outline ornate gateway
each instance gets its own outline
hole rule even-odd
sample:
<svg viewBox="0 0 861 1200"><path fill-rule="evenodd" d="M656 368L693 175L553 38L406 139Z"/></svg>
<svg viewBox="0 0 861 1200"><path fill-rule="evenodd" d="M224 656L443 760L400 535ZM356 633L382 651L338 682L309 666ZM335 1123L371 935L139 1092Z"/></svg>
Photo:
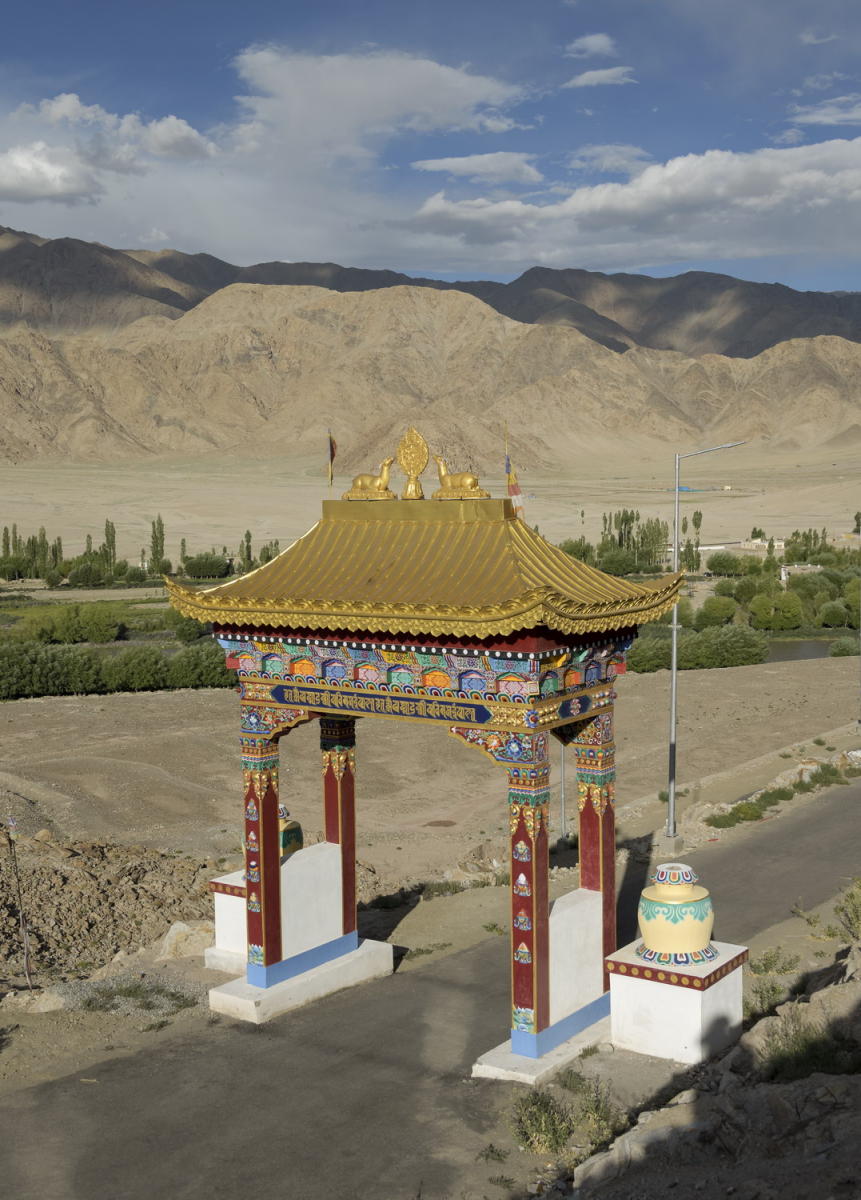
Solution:
<svg viewBox="0 0 861 1200"><path fill-rule="evenodd" d="M326 840L340 847L343 908L339 955L357 945L355 883L355 717L435 722L503 767L507 774L512 863L512 1047L520 1054L538 1055L569 1034L551 1017L548 870L549 734L573 747L579 776L581 888L601 894L604 954L615 950L613 688L639 624L656 619L676 602L680 576L643 585L608 576L552 546L516 516L511 500L490 498L472 472L449 473L446 461L436 455L440 488L425 501L420 478L429 461L428 444L410 429L395 455L407 479L399 500L389 488L389 456L378 475L358 475L342 501L324 500L321 521L276 558L242 578L198 592L166 580L172 604L185 615L210 623L239 681L245 795L246 876L256 881L247 909L248 982L265 988L295 973L282 952L277 764L279 739L299 723L320 719Z"/></svg>

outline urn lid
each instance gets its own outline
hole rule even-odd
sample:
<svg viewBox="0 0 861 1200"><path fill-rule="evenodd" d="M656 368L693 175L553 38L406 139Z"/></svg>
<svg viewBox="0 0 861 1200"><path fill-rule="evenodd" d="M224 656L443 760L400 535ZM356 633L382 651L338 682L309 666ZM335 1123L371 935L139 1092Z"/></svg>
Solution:
<svg viewBox="0 0 861 1200"><path fill-rule="evenodd" d="M697 886L698 876L691 866L680 863L673 862L658 865L650 878L651 887L644 890L644 894L650 898L679 903L701 898L708 895L708 890Z"/></svg>

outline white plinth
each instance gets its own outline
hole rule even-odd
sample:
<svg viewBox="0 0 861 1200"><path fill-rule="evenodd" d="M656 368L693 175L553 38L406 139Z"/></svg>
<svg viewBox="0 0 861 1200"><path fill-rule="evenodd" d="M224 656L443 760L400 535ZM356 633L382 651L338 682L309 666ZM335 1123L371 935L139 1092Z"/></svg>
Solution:
<svg viewBox="0 0 861 1200"><path fill-rule="evenodd" d="M210 1011L259 1024L332 993L391 973L393 969L393 947L388 943L364 940L357 949L283 982L264 988L253 987L242 977L209 990Z"/></svg>
<svg viewBox="0 0 861 1200"><path fill-rule="evenodd" d="M247 954L244 949L240 951L223 949L217 946L211 946L204 949L204 964L206 968L234 974L243 972L247 962Z"/></svg>
<svg viewBox="0 0 861 1200"><path fill-rule="evenodd" d="M582 889L575 889L556 900L552 905L549 918L549 1019L551 1026L604 994L603 939L603 904L601 892Z"/></svg>
<svg viewBox="0 0 861 1200"><path fill-rule="evenodd" d="M738 1039L742 1029L742 965L748 954L744 946L717 942L713 943L720 956L708 964L667 966L645 962L633 952L639 940L610 955L606 961L610 976L611 1000L611 1039L616 1047L655 1057L686 1063L702 1062Z"/></svg>
<svg viewBox="0 0 861 1200"><path fill-rule="evenodd" d="M472 1077L506 1080L534 1085L540 1085L578 1058L586 1047L610 1040L610 1017L603 1017L592 1025L544 1054L539 1058L528 1058L512 1052L510 1039L484 1054L472 1065Z"/></svg>

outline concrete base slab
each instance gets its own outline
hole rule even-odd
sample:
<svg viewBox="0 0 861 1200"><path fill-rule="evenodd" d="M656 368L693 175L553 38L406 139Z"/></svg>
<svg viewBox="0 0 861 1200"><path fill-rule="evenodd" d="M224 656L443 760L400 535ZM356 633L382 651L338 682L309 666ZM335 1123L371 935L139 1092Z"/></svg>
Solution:
<svg viewBox="0 0 861 1200"><path fill-rule="evenodd" d="M204 950L204 964L206 968L229 973L235 973L244 971L247 960L247 953L223 949L216 946L210 946Z"/></svg>
<svg viewBox="0 0 861 1200"><path fill-rule="evenodd" d="M364 940L357 949L285 981L263 989L248 984L244 976L209 990L210 1011L259 1024L332 993L391 973L393 969L393 946L387 943Z"/></svg>
<svg viewBox="0 0 861 1200"><path fill-rule="evenodd" d="M576 1060L585 1048L596 1043L610 1041L610 1016L600 1019L577 1034L536 1059L528 1058L512 1053L510 1039L483 1055L472 1065L472 1077L498 1079L536 1085L543 1083Z"/></svg>

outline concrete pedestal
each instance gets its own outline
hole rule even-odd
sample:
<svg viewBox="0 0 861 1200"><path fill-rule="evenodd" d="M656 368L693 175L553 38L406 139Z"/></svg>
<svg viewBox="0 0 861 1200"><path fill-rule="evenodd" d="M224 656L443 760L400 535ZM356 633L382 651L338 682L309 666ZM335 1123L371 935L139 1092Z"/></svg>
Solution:
<svg viewBox="0 0 861 1200"><path fill-rule="evenodd" d="M365 940L356 949L284 981L267 987L258 987L248 983L244 976L209 990L210 1011L259 1024L319 998L351 986L390 974L393 969L393 947L387 943Z"/></svg>
<svg viewBox="0 0 861 1200"><path fill-rule="evenodd" d="M611 1039L616 1047L683 1063L695 1063L705 1060L737 1040L742 1031L742 966L747 957L747 947L718 942L712 943L719 953L717 959L703 964L668 965L646 962L634 953L639 940L610 955L606 960L611 990Z"/></svg>
<svg viewBox="0 0 861 1200"><path fill-rule="evenodd" d="M537 1058L529 1058L513 1052L510 1039L484 1054L473 1064L472 1073L473 1078L487 1078L519 1082L536 1086L543 1083L576 1060L586 1047L610 1040L610 1016L604 1016Z"/></svg>

